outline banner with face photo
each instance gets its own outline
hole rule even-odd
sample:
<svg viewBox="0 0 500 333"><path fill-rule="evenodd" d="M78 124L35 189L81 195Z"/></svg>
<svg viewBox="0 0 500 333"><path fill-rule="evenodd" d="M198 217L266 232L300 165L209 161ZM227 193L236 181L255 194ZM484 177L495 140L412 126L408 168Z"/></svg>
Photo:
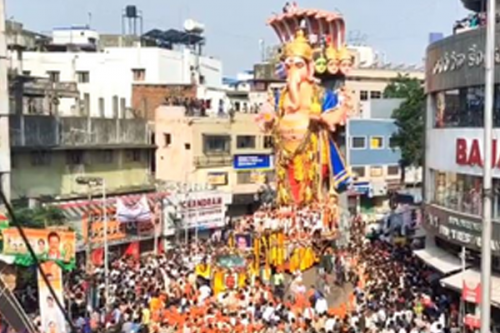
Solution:
<svg viewBox="0 0 500 333"><path fill-rule="evenodd" d="M41 325L42 333L67 333L67 327L64 316L60 309L58 307L56 301L50 292L49 288L45 282L42 275L38 272L39 309L40 307ZM61 304L64 304L63 299L63 290L62 269L53 261L47 261L42 263L41 262L41 267Z"/></svg>

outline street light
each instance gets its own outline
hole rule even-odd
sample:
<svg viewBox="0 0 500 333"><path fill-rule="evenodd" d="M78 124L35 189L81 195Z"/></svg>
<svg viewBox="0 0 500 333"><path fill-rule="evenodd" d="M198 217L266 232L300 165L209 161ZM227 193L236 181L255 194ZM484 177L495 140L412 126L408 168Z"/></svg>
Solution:
<svg viewBox="0 0 500 333"><path fill-rule="evenodd" d="M108 260L109 262L108 254L108 222L106 202L106 184L104 179L100 177L77 177L76 183L80 185L86 185L88 188L89 206L90 204L92 188L100 186L102 191L102 207L103 211L104 231L104 270L105 288L104 292L105 302L105 307L107 311L108 307L108 302L109 298L108 294L109 290L109 283ZM87 265L90 265L90 251L92 246L90 237L91 223L89 214L87 229Z"/></svg>

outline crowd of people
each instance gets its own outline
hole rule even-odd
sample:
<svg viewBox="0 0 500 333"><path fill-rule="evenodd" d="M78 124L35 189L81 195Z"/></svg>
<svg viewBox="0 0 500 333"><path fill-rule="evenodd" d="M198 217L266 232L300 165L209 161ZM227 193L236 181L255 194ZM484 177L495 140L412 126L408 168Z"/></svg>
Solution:
<svg viewBox="0 0 500 333"><path fill-rule="evenodd" d="M298 270L288 272L281 266L272 268L266 277L264 269L243 285L215 294L210 280L196 275L196 264L210 263L217 255L228 251L228 238L235 231L260 232L264 229L288 228L287 234L300 227L311 234L325 227L317 210L296 211L293 218L286 214L282 216L270 208L235 223L233 228L208 240L177 246L168 252L139 258L123 257L110 260L108 299L106 307L104 273L103 267L96 267L89 273L82 267L73 271L66 277L65 298L74 327L81 333L102 332L130 333L147 332L178 332L187 333L208 332L306 332L329 333L345 332L432 333L459 332L459 303L433 283L433 272L413 255L410 246L395 246L380 240L378 231L366 236L367 225L358 218L351 220L349 245L345 247L327 246L317 257L316 267L306 273ZM87 303L86 296L89 288L93 288L94 299ZM35 304L36 292L32 292L29 301Z"/></svg>

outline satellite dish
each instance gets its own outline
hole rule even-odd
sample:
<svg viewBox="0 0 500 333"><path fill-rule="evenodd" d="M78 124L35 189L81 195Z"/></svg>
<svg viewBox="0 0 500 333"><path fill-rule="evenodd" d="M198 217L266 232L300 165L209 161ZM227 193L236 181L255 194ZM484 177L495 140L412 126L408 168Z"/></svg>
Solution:
<svg viewBox="0 0 500 333"><path fill-rule="evenodd" d="M184 23L184 28L186 32L201 33L203 33L205 29L205 26L202 24L192 19L187 19Z"/></svg>

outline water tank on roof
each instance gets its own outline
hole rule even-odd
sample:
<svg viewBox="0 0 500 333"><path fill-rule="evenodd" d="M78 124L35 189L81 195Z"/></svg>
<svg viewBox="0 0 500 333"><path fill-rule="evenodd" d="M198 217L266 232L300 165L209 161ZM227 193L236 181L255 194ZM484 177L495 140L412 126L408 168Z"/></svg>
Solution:
<svg viewBox="0 0 500 333"><path fill-rule="evenodd" d="M201 23L198 22L192 19L187 19L184 23L184 28L186 32L199 33L203 33L205 29L205 26Z"/></svg>
<svg viewBox="0 0 500 333"><path fill-rule="evenodd" d="M137 18L137 7L134 5L127 5L125 9L125 14L127 18Z"/></svg>

